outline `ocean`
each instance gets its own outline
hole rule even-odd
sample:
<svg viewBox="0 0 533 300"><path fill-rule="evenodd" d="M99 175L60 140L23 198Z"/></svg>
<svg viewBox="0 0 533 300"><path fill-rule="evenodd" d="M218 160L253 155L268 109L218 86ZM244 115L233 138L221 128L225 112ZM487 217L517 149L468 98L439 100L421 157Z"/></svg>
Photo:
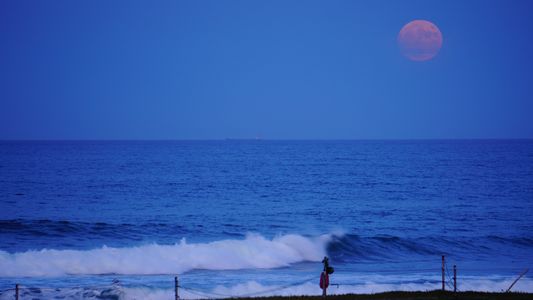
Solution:
<svg viewBox="0 0 533 300"><path fill-rule="evenodd" d="M13 299L15 284L19 284L22 299L174 299L175 277L179 280L179 296L183 299L278 295L321 294L319 282L323 256L327 256L335 271L330 277L329 293L364 293L397 290L427 290L442 289L442 255L445 259L445 289L453 289L453 265L457 267L457 289L462 290L500 291L507 289L520 273L533 267L533 140L270 141L266 140L218 140L211 141L0 141L0 299ZM513 291L533 292L533 273L533 269L514 285Z"/></svg>

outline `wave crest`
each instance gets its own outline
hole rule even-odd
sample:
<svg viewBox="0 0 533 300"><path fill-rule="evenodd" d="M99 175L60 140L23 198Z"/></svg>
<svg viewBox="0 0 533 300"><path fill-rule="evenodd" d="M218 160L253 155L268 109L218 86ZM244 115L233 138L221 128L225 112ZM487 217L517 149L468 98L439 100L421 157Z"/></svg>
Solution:
<svg viewBox="0 0 533 300"><path fill-rule="evenodd" d="M58 276L70 274L83 275L108 274L139 275L168 274L180 274L195 269L220 270L231 270L261 268L263 269L284 267L294 263L309 261L320 261L326 254L326 247L331 238L331 234L312 238L294 234L284 235L268 239L258 234L247 234L244 240L224 240L207 243L189 243L184 239L173 245L165 245L153 244L136 247L122 248L103 247L98 249L88 250L61 250L47 249L12 254L0 250L0 276L5 277L28 276Z"/></svg>

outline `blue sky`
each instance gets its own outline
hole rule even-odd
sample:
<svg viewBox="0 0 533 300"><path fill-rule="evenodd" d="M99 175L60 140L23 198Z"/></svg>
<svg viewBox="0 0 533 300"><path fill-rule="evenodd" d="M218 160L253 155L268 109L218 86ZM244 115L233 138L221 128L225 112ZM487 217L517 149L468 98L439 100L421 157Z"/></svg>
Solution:
<svg viewBox="0 0 533 300"><path fill-rule="evenodd" d="M0 139L212 139L235 138L298 139L504 138L533 138L533 1L151 1L0 1ZM396 39L401 27L413 19L425 19L437 24L444 37L443 47L435 58L426 62L411 62L400 54Z"/></svg>

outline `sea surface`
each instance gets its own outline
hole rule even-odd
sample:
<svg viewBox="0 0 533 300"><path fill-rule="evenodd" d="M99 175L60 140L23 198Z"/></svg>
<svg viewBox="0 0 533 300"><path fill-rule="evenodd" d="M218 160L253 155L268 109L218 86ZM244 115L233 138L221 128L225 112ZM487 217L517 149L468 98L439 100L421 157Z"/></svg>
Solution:
<svg viewBox="0 0 533 300"><path fill-rule="evenodd" d="M305 294L322 294L318 284L324 255L335 269L330 278L328 293L361 293L394 290L430 290L442 288L442 255L445 259L445 289L453 289L453 265L457 266L457 289L463 290L501 291L506 289L525 269L532 269L513 286L513 291L533 292L533 140L291 141L245 140L213 141L0 141L0 299L13 299L15 284L20 284L22 299L174 299L175 275L178 279L180 298L217 298L248 295L255 296Z"/></svg>

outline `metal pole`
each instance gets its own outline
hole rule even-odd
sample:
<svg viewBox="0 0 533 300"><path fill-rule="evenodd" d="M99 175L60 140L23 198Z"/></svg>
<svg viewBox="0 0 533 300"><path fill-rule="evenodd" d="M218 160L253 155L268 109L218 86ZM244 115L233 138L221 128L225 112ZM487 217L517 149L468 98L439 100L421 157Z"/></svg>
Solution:
<svg viewBox="0 0 533 300"><path fill-rule="evenodd" d="M457 276L456 265L454 265L453 268L453 272L454 272L453 276L454 288L454 292L458 291L457 290Z"/></svg>
<svg viewBox="0 0 533 300"><path fill-rule="evenodd" d="M506 291L506 292L510 292L510 291L512 288L516 283L518 281L530 270L528 269L527 269L523 271L519 276L511 285Z"/></svg>
<svg viewBox="0 0 533 300"><path fill-rule="evenodd" d="M18 300L19 300L19 284L16 284L15 293L15 299Z"/></svg>
<svg viewBox="0 0 533 300"><path fill-rule="evenodd" d="M446 256L442 255L442 270L441 268L442 274L442 291L445 291L445 257Z"/></svg>
<svg viewBox="0 0 533 300"><path fill-rule="evenodd" d="M178 288L179 287L178 282L178 278L176 275L175 280L175 300L178 300L179 299Z"/></svg>

